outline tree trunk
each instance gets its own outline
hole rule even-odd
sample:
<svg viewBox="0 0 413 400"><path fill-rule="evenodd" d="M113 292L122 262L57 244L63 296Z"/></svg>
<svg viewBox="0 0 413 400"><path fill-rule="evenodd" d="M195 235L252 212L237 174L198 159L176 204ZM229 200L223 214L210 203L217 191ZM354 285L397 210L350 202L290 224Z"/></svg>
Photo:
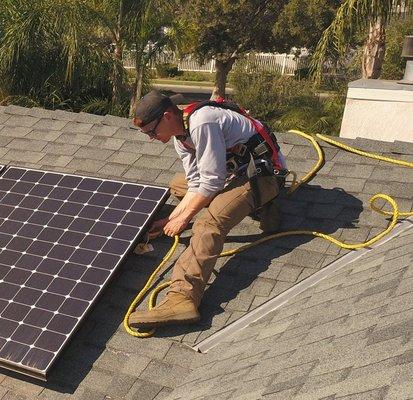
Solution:
<svg viewBox="0 0 413 400"><path fill-rule="evenodd" d="M123 57L123 36L122 32L123 28L124 10L124 1L120 0L119 11L118 18L117 27L114 40L115 44L114 56L115 60L113 73L112 92L112 103L115 104L119 102L121 94L122 86L122 79Z"/></svg>
<svg viewBox="0 0 413 400"><path fill-rule="evenodd" d="M143 56L144 46L136 44L136 50L135 67L135 74L136 72L135 78L130 106L129 113L130 117L134 117L136 106L137 101L142 97L143 81L143 77L145 66L145 62Z"/></svg>
<svg viewBox="0 0 413 400"><path fill-rule="evenodd" d="M235 57L232 57L225 61L220 60L216 59L216 72L215 77L214 88L211 96L211 100L217 99L215 98L220 97L225 98L226 92L226 86L228 73L230 72L235 61Z"/></svg>
<svg viewBox="0 0 413 400"><path fill-rule="evenodd" d="M370 22L369 34L364 46L362 65L362 77L368 79L378 79L380 76L385 53L386 38L385 29L385 24L380 18L375 22Z"/></svg>

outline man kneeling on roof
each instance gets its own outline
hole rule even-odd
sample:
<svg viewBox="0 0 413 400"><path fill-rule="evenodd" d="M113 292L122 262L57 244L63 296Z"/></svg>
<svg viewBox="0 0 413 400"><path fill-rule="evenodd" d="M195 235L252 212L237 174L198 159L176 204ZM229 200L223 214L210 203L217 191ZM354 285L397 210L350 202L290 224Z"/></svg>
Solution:
<svg viewBox="0 0 413 400"><path fill-rule="evenodd" d="M193 218L204 208L203 212L193 225L193 233L189 246L177 260L173 269L170 287L165 299L150 311L134 311L129 319L130 326L138 328L151 328L168 324L193 323L201 319L198 309L207 283L230 230L250 214L259 213L262 231L269 232L276 230L277 215L272 200L279 194L279 186L283 181L282 177L285 172L285 162L274 136L265 125L249 116L245 111L233 103L221 99L191 104L182 112L175 104L182 95L168 97L154 90L143 97L137 105L133 123L151 138L166 143L173 137L176 150L182 161L185 173L177 174L170 183L171 193L182 200L166 220L155 222L152 231L157 229L172 237L181 233Z"/></svg>

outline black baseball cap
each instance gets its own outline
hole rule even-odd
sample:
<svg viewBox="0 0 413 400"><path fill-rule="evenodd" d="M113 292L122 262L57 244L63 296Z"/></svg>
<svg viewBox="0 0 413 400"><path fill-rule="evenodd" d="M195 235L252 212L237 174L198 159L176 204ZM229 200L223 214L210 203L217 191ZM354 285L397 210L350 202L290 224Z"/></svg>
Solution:
<svg viewBox="0 0 413 400"><path fill-rule="evenodd" d="M181 94L177 94L169 97L163 94L157 90L153 90L141 98L136 107L135 115L135 119L134 123L139 127L142 127L157 119L172 105L180 104L183 100L183 96Z"/></svg>

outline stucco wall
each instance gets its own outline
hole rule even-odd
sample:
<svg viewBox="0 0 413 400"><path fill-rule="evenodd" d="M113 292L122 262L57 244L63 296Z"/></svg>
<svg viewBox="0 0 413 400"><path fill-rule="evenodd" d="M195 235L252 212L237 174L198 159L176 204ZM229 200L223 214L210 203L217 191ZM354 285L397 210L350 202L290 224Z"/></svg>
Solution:
<svg viewBox="0 0 413 400"><path fill-rule="evenodd" d="M395 140L413 142L413 85L400 85L393 81L385 81L360 80L349 83L345 110L343 116L340 137L351 138L361 137L385 141L393 141Z"/></svg>

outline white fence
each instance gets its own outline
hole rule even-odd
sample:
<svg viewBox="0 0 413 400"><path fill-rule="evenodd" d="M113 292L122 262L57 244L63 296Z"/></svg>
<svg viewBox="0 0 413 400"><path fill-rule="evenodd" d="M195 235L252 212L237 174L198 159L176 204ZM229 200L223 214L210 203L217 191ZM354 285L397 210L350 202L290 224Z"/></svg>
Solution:
<svg viewBox="0 0 413 400"><path fill-rule="evenodd" d="M291 54L263 53L251 53L246 56L245 66L246 70L258 68L274 72L278 72L283 75L293 75L296 70L307 66L307 57L297 57ZM214 58L200 65L193 57L187 57L180 59L176 58L173 53L164 53L157 57L156 63L168 62L178 65L178 70L185 71L194 71L214 73L216 71ZM134 63L134 51L124 52L124 67L131 69L135 68Z"/></svg>

